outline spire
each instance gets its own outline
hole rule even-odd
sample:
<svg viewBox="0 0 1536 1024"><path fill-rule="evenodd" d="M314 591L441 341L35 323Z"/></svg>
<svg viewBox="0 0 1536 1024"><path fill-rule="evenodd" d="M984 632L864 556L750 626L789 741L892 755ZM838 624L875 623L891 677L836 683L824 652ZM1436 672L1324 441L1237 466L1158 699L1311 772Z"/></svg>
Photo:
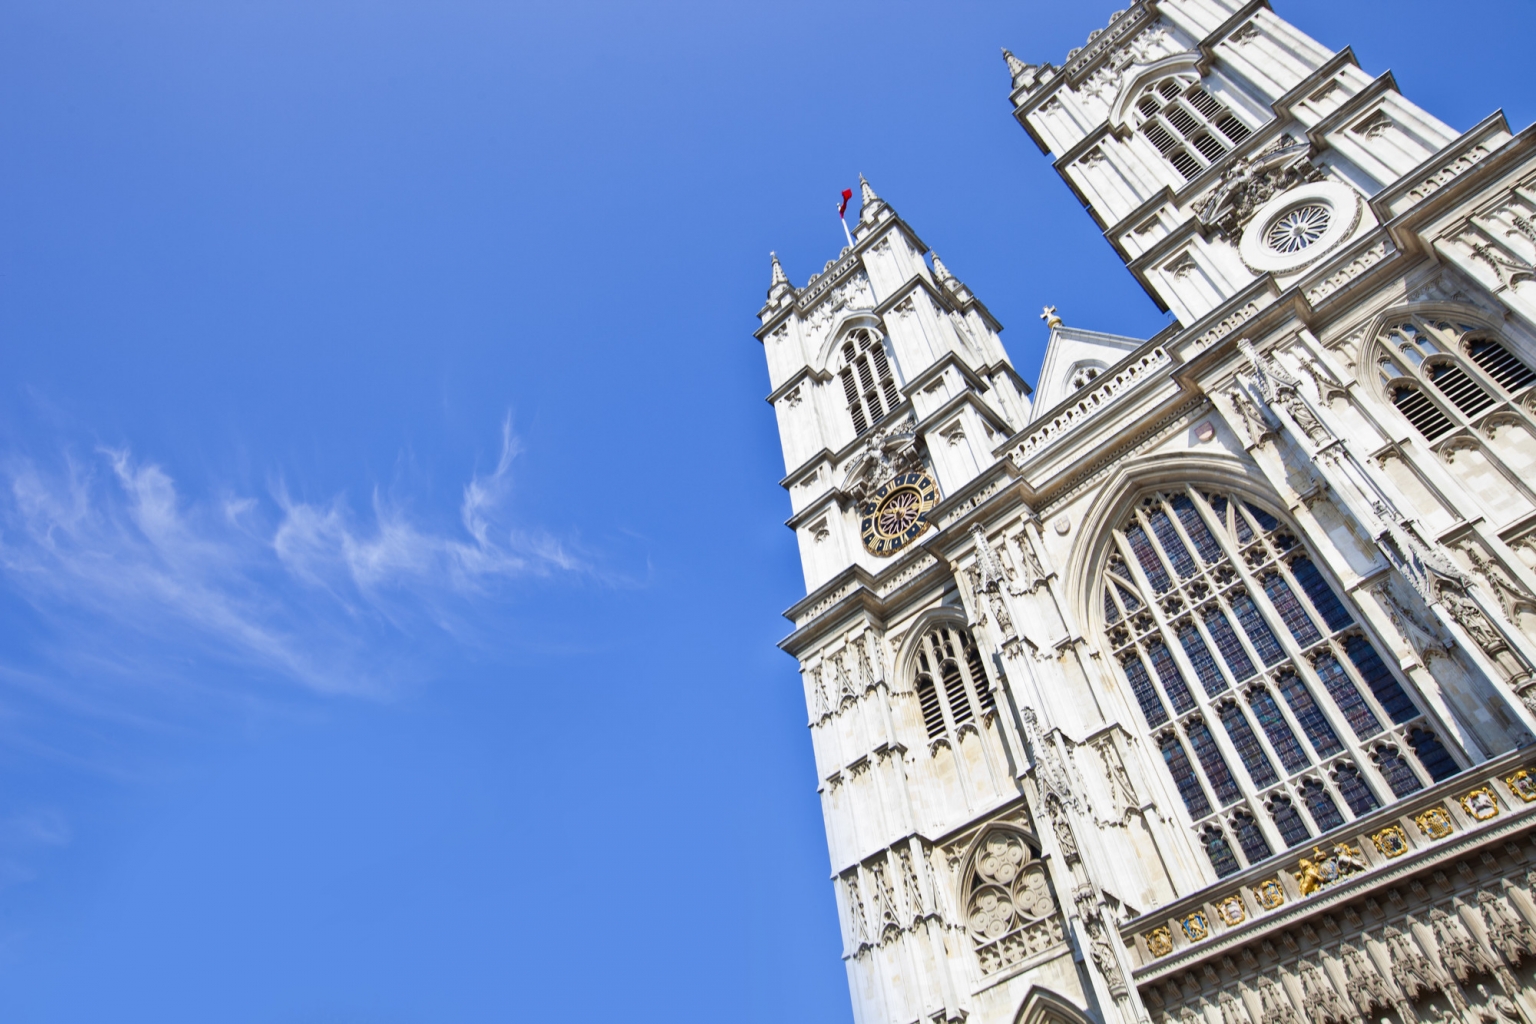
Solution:
<svg viewBox="0 0 1536 1024"><path fill-rule="evenodd" d="M771 264L771 279L768 291L768 298L770 303L777 303L787 295L793 295L795 290L788 280L775 252L770 252Z"/></svg>
<svg viewBox="0 0 1536 1024"><path fill-rule="evenodd" d="M888 208L887 204L876 194L864 176L860 174L861 199L860 220L861 224L873 223L881 211Z"/></svg>
<svg viewBox="0 0 1536 1024"><path fill-rule="evenodd" d="M934 270L935 277L942 283L954 281L953 277L941 260L936 252L930 252Z"/></svg>
<svg viewBox="0 0 1536 1024"><path fill-rule="evenodd" d="M1007 64L1014 89L1022 88L1027 89L1032 87L1035 83L1038 71L1037 65L1027 64L1016 57L1011 51L1004 47L1002 53Z"/></svg>

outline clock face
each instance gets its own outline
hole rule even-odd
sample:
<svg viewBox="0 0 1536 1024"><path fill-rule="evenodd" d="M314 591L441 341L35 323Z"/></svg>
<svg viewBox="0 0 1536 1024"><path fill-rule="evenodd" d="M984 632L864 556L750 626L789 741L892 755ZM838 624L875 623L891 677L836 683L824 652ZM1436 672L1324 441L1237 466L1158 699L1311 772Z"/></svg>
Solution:
<svg viewBox="0 0 1536 1024"><path fill-rule="evenodd" d="M920 471L898 475L878 489L861 509L861 537L866 548L874 554L887 557L895 554L928 529L927 513L937 504L939 497L936 485L930 477Z"/></svg>

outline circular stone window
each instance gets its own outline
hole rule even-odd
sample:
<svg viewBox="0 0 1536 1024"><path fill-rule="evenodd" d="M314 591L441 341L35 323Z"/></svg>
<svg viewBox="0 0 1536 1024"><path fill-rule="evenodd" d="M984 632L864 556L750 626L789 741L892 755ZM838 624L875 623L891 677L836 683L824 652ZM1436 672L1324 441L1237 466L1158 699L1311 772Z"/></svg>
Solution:
<svg viewBox="0 0 1536 1024"><path fill-rule="evenodd" d="M1264 242L1271 251L1284 255L1294 254L1308 248L1324 236L1332 218L1330 208L1324 204L1312 202L1291 209L1272 222L1265 234Z"/></svg>
<svg viewBox="0 0 1536 1024"><path fill-rule="evenodd" d="M1287 273L1301 270L1335 250L1351 236L1360 222L1362 207L1358 194L1348 186L1333 182L1321 182L1299 186L1274 197L1257 210L1247 225L1238 245L1242 261L1255 273Z"/></svg>

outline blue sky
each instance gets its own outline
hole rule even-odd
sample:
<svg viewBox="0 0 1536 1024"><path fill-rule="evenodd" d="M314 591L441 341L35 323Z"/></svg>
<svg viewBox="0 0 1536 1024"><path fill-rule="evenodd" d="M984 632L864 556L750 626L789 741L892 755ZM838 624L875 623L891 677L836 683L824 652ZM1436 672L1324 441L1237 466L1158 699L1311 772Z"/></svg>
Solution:
<svg viewBox="0 0 1536 1024"><path fill-rule="evenodd" d="M1164 324L1009 114L999 46L1055 62L1109 17L1110 6L1037 2L614 3L49 1L0 4L0 1018L52 1022L850 1021L802 701L779 613L802 593L755 324L774 248L800 283L842 246L831 206L861 171L997 314L1026 379L1042 357L1041 304L1056 303L1070 325L1145 336ZM1536 24L1529 2L1407 0L1291 0L1278 11L1377 73L1392 68L1406 94L1462 130L1503 104L1516 128L1535 117L1525 51Z"/></svg>

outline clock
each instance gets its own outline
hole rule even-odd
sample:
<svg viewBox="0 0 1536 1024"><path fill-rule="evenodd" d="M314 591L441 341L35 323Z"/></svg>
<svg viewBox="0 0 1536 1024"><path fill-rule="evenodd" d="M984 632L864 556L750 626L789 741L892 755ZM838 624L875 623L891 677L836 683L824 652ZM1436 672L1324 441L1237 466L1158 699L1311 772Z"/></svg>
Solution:
<svg viewBox="0 0 1536 1024"><path fill-rule="evenodd" d="M939 496L936 484L926 473L915 471L897 475L874 492L861 508L860 536L867 550L884 558L897 553L929 528L927 514L938 502Z"/></svg>

